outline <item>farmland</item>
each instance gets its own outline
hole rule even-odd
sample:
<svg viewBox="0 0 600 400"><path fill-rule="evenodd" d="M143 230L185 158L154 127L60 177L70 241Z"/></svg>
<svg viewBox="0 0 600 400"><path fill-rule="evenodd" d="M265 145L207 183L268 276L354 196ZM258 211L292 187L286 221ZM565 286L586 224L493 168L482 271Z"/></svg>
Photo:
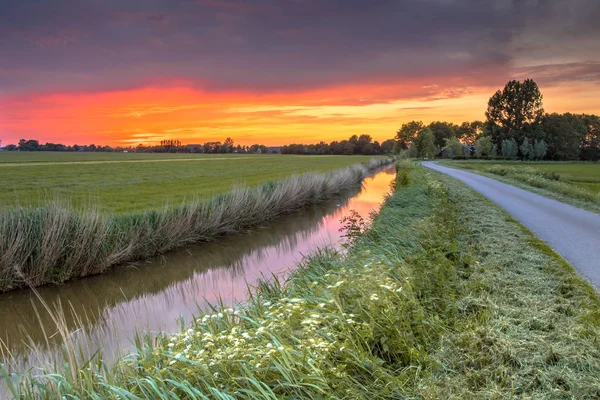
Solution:
<svg viewBox="0 0 600 400"><path fill-rule="evenodd" d="M52 200L67 201L80 208L92 203L103 211L118 213L137 212L160 208L167 203L178 204L187 199L207 199L230 190L233 185L255 186L263 182L283 179L291 175L309 172L323 172L367 161L372 157L362 156L295 156L240 154L236 155L101 153L11 153L0 153L0 181L2 185L0 200L2 207L33 205L40 205Z"/></svg>

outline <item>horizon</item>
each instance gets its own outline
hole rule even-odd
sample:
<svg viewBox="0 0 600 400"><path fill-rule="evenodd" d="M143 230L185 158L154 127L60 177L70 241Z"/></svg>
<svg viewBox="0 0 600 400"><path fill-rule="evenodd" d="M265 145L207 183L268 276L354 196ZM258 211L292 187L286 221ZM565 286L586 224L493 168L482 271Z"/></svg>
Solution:
<svg viewBox="0 0 600 400"><path fill-rule="evenodd" d="M545 112L600 113L600 11L595 1L547 1L516 4L508 0L487 4L477 1L353 1L218 1L208 0L142 3L5 0L0 22L0 137L4 147L23 138L63 144L124 146L154 145L162 140L177 139L189 145L232 138L236 144L278 146L289 144L340 141L353 135L367 134L379 142L392 138L403 123L413 120L460 122L484 119L488 99L510 79L534 78L543 94Z"/></svg>

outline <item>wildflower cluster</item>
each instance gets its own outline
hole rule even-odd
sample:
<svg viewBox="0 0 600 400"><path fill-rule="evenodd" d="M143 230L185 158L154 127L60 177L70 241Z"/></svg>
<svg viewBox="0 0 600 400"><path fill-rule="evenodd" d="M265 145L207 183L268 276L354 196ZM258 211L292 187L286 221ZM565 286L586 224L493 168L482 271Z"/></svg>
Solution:
<svg viewBox="0 0 600 400"><path fill-rule="evenodd" d="M411 314L403 312L404 295L409 284L408 279L399 280L391 275L392 267L379 263L368 262L356 268L343 267L318 274L294 278L306 281L308 289L303 288L305 298L293 297L291 291L301 284L291 285L292 290L282 289L279 296L259 296L243 309L226 309L206 315L194 322L189 329L160 340L148 362L140 361L139 368L145 374L159 374L161 379L177 377L193 382L198 387L215 388L231 394L248 387L248 375L271 386L279 386L292 372L296 380L302 377L325 386L333 379L346 378L348 365L356 361L356 356L366 349L371 349L374 343L393 341L406 332L384 332L373 320L383 316L390 321L401 321ZM409 321L392 325L391 329L410 327ZM380 358L381 354L372 355L370 350L365 358ZM243 370L245 378L240 377ZM362 342L356 342L357 336Z"/></svg>

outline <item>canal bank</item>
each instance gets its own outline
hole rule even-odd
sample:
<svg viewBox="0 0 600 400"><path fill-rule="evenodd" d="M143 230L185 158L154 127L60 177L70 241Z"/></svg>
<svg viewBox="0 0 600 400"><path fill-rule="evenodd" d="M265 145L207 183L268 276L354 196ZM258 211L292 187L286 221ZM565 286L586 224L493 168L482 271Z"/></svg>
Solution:
<svg viewBox="0 0 600 400"><path fill-rule="evenodd" d="M403 164L400 168L395 192L365 232L357 217L349 221L352 243L345 254L324 250L303 261L285 282L274 280L260 284L244 307L222 307L200 315L176 334L159 335L157 339L138 341L138 356L125 359L114 369L105 369L98 361L88 364L79 372L61 365L57 373L38 379L35 391L46 391L37 397L54 398L66 395L83 398L249 398L260 399L297 398L499 398L520 396L530 398L589 398L598 397L600 367L598 298L593 289L579 278L565 262L506 214L455 180ZM24 397L35 397L26 381L21 381Z"/></svg>

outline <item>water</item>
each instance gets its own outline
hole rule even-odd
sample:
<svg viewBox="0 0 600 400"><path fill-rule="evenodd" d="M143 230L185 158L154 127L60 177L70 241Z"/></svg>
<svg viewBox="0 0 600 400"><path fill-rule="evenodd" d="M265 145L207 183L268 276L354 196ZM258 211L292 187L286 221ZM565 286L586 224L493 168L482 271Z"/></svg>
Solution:
<svg viewBox="0 0 600 400"><path fill-rule="evenodd" d="M341 219L354 210L366 219L370 212L378 210L390 188L395 175L394 167L388 167L372 177L365 179L361 193L351 192L340 198L278 219L249 233L225 238L213 243L202 244L171 253L148 261L114 269L105 274L69 282L63 285L40 287L38 292L47 303L63 305L65 322L75 342L91 354L99 348L109 361L122 351L133 347L131 341L135 331L174 332L179 330L178 318L187 321L208 303L215 304L220 300L229 307L247 298L248 288L259 280L277 275L283 277L306 255L323 246L339 247L342 241ZM0 352L0 362L12 364L13 369L23 370L32 365L39 366L57 356L56 343L59 338L55 323L31 291L23 290L0 295L0 337L5 345L4 352ZM45 338L54 335L48 342Z"/></svg>

